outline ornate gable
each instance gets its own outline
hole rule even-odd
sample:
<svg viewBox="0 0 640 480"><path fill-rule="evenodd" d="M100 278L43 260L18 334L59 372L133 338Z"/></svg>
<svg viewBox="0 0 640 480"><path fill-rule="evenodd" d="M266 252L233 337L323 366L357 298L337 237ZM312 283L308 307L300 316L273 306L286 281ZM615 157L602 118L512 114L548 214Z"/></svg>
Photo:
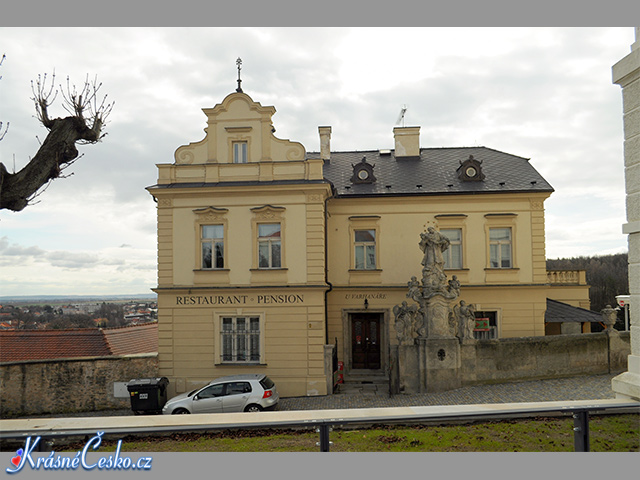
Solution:
<svg viewBox="0 0 640 480"><path fill-rule="evenodd" d="M240 163L253 163L277 161L301 161L305 159L305 147L300 143L274 137L275 129L272 122L272 117L276 111L274 106L263 106L258 102L253 101L248 95L240 91L230 94L219 104L212 108L206 108L202 110L207 116L207 125L204 140L179 147L175 153L175 164Z"/></svg>

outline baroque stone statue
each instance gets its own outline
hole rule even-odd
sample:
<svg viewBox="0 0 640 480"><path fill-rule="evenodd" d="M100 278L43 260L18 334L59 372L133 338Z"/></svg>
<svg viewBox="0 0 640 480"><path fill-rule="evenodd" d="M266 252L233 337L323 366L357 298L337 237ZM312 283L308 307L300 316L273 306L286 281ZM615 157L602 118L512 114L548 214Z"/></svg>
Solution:
<svg viewBox="0 0 640 480"><path fill-rule="evenodd" d="M415 276L412 276L410 281L408 283L408 292L406 296L410 298L419 303L421 296L420 288L420 284Z"/></svg>
<svg viewBox="0 0 640 480"><path fill-rule="evenodd" d="M616 322L617 318L617 311L610 306L612 305L606 305L606 307L600 311L603 319L603 322L606 326L607 330L612 330Z"/></svg>
<svg viewBox="0 0 640 480"><path fill-rule="evenodd" d="M475 319L475 310L473 305L467 305L465 301L461 300L459 304L453 307L454 314L457 320L458 326L458 336L462 339L474 339Z"/></svg>
<svg viewBox="0 0 640 480"><path fill-rule="evenodd" d="M418 245L423 253L422 262L422 282L414 275L407 284L408 289L406 297L419 305L410 305L404 300L401 305L396 305L393 310L396 317L395 325L399 343L412 343L416 338L437 337L453 338L459 330L457 317L453 313L449 302L457 298L460 293L460 282L455 275L448 282L444 269L445 262L443 252L449 248L450 242L448 238L437 231L432 227L428 227L426 231L420 234L420 241Z"/></svg>
<svg viewBox="0 0 640 480"><path fill-rule="evenodd" d="M432 227L428 227L427 232L420 233L420 239L419 246L423 253L423 258L422 262L423 268L423 286L428 290L437 291L442 289L446 280L446 276L444 273L444 259L443 252L448 249L450 242L448 238L438 232Z"/></svg>
<svg viewBox="0 0 640 480"><path fill-rule="evenodd" d="M396 305L393 309L395 317L395 328L397 337L399 344L413 343L414 339L417 335L418 311L418 307L415 305L408 305L407 301L403 301L401 305Z"/></svg>

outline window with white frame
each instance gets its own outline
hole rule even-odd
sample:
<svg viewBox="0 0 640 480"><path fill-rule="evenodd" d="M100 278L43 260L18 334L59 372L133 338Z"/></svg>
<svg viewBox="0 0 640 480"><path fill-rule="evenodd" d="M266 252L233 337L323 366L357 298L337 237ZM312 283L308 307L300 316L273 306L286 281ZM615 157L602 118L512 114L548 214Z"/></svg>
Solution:
<svg viewBox="0 0 640 480"><path fill-rule="evenodd" d="M233 152L233 163L247 163L247 142L232 142Z"/></svg>
<svg viewBox="0 0 640 480"><path fill-rule="evenodd" d="M355 270L371 270L376 269L376 231L372 229L368 230L354 230L354 246Z"/></svg>
<svg viewBox="0 0 640 480"><path fill-rule="evenodd" d="M201 269L224 269L224 225L201 225L201 248L202 256Z"/></svg>
<svg viewBox="0 0 640 480"><path fill-rule="evenodd" d="M512 232L511 228L490 228L489 233L490 259L490 268L512 268Z"/></svg>
<svg viewBox="0 0 640 480"><path fill-rule="evenodd" d="M258 224L258 267L267 269L270 268L281 268L281 223L264 224Z"/></svg>
<svg viewBox="0 0 640 480"><path fill-rule="evenodd" d="M221 362L238 363L253 363L260 362L260 318L255 316L226 316L221 318Z"/></svg>
<svg viewBox="0 0 640 480"><path fill-rule="evenodd" d="M444 269L463 269L462 254L462 229L441 229L440 233L449 239L450 243L449 248L443 252L444 262Z"/></svg>

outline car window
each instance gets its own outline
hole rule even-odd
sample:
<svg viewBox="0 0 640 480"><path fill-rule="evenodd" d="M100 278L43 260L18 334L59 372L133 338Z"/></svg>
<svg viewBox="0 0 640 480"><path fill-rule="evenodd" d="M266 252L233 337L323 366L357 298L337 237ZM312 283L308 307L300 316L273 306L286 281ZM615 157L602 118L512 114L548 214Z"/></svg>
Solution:
<svg viewBox="0 0 640 480"><path fill-rule="evenodd" d="M274 383L270 378L265 376L260 382L264 389L267 390L268 390L274 387L275 384Z"/></svg>
<svg viewBox="0 0 640 480"><path fill-rule="evenodd" d="M246 382L231 382L227 384L226 395L230 395L248 393L252 391L250 383Z"/></svg>
<svg viewBox="0 0 640 480"><path fill-rule="evenodd" d="M198 398L211 398L215 397L222 396L223 390L223 384L215 385L209 386L202 390L198 394Z"/></svg>

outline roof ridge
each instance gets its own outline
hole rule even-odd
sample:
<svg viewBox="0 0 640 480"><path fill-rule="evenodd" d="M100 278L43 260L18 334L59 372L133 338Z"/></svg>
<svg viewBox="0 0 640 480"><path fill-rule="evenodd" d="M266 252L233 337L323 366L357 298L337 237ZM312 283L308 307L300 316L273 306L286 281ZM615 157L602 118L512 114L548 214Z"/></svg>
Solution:
<svg viewBox="0 0 640 480"><path fill-rule="evenodd" d="M130 328L137 328L147 326L149 326L157 323L157 321L150 321L152 322L147 322L139 324L127 325L115 327L100 328L104 331L109 331L122 330Z"/></svg>

